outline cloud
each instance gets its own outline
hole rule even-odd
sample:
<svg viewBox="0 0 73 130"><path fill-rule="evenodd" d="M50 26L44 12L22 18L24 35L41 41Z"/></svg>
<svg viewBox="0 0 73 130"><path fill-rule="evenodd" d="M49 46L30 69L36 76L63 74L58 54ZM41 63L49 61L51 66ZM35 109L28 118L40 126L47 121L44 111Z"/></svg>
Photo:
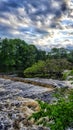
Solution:
<svg viewBox="0 0 73 130"><path fill-rule="evenodd" d="M49 16L49 15L51 16L49 20L51 23L52 21L50 20L52 20L56 19L55 20L61 17L63 12L67 11L67 2L66 2L63 0L60 2L60 0L59 1L57 0L48 0L50 1L46 0L38 0L34 2L34 0L18 0L20 1L16 0L3 0L3 1L1 0L0 3L0 10L1 14L5 12L8 12L6 13L11 12L9 13L14 14L16 15L19 20L21 16L21 18L24 18L25 17L24 13L25 11L25 13L29 18L34 25L38 22L40 21L42 25L43 25L47 24L45 22L45 17ZM21 8L20 12L19 9L19 8Z"/></svg>
<svg viewBox="0 0 73 130"><path fill-rule="evenodd" d="M70 33L71 28L73 28L73 19L72 21L73 15L73 0L36 0L38 1L30 0L0 0L0 36L3 37L15 38L15 37L23 39L30 43L32 43L40 47L45 48L45 49L53 46L57 44L58 45L60 45L60 42L64 44L66 43L64 42L62 42L68 39L72 39L73 34L72 30ZM71 43L71 40L70 41Z"/></svg>

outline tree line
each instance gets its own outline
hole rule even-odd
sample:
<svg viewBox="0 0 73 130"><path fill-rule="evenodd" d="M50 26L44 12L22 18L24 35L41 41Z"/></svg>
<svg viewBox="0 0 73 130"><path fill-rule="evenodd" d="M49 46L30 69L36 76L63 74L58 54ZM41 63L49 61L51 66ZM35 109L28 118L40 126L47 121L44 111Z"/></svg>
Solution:
<svg viewBox="0 0 73 130"><path fill-rule="evenodd" d="M63 79L64 76L63 75L64 71L67 70L72 70L73 68L73 50L69 50L64 48L55 48L51 49L51 51L47 53L45 57L46 57L45 60L41 60L24 70L24 75L27 77L37 77L50 78L59 79Z"/></svg>
<svg viewBox="0 0 73 130"><path fill-rule="evenodd" d="M38 76L39 77L54 77L54 74L56 77L60 77L62 75L62 71L66 69L72 69L73 63L73 50L68 50L64 48L54 48L50 50L52 51L47 52L39 49L38 50L36 46L31 44L27 44L24 40L16 39L10 39L4 38L6 39L0 40L0 67L2 66L4 70L7 66L9 70L9 67L15 67L17 69L21 67L22 67L24 71L24 76L26 77L30 77L28 76L33 77L34 75L34 77Z"/></svg>
<svg viewBox="0 0 73 130"><path fill-rule="evenodd" d="M23 67L23 69L27 69L25 68L29 67L36 62L41 59L44 60L45 58L45 53L47 52L40 50L39 50L35 47L37 46L31 45L33 44L30 45L25 42L25 41L18 39L10 39L4 38L6 39L0 40L0 67L2 66L4 68L14 67L18 68L19 67Z"/></svg>

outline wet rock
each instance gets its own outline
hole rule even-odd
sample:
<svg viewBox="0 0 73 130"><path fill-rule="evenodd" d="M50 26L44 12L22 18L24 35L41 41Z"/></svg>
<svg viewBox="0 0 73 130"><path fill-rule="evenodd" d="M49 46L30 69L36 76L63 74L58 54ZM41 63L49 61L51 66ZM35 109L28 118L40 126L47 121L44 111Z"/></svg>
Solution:
<svg viewBox="0 0 73 130"><path fill-rule="evenodd" d="M2 103L0 103L0 111L2 111L4 107Z"/></svg>
<svg viewBox="0 0 73 130"><path fill-rule="evenodd" d="M10 123L6 122L4 125L4 130L8 130L11 126Z"/></svg>
<svg viewBox="0 0 73 130"><path fill-rule="evenodd" d="M13 123L13 128L17 130L21 129L20 128L20 125L18 120L15 120Z"/></svg>
<svg viewBox="0 0 73 130"><path fill-rule="evenodd" d="M3 130L3 125L0 121L0 130Z"/></svg>

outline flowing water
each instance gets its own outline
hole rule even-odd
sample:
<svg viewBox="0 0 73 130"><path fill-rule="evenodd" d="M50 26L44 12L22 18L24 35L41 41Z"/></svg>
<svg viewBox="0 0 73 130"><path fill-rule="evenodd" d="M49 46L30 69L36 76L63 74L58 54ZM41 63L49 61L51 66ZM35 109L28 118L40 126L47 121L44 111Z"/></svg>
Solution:
<svg viewBox="0 0 73 130"><path fill-rule="evenodd" d="M50 96L51 90L50 88L46 88L30 84L28 84L20 82L16 82L9 79L6 79L0 78L0 130L27 130L27 127L28 129L29 130L40 130L41 128L37 127L39 128L33 128L35 127L28 128L28 127L31 123L28 121L27 117L31 115L34 111L36 111L39 107L36 101L32 99L38 99L45 100L49 102L51 98ZM42 130L45 130L45 128L43 129L42 127ZM48 130L48 128L46 129Z"/></svg>

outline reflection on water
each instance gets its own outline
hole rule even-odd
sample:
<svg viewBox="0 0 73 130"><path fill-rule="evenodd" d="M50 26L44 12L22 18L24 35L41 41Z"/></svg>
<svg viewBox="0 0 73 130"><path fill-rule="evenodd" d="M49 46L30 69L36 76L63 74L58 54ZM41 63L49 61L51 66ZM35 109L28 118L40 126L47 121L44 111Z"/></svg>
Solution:
<svg viewBox="0 0 73 130"><path fill-rule="evenodd" d="M0 74L8 74L6 75L10 74L11 75L16 74L18 76L22 76L23 78L24 74L23 76L24 68L25 67L19 67L7 66L0 66Z"/></svg>

